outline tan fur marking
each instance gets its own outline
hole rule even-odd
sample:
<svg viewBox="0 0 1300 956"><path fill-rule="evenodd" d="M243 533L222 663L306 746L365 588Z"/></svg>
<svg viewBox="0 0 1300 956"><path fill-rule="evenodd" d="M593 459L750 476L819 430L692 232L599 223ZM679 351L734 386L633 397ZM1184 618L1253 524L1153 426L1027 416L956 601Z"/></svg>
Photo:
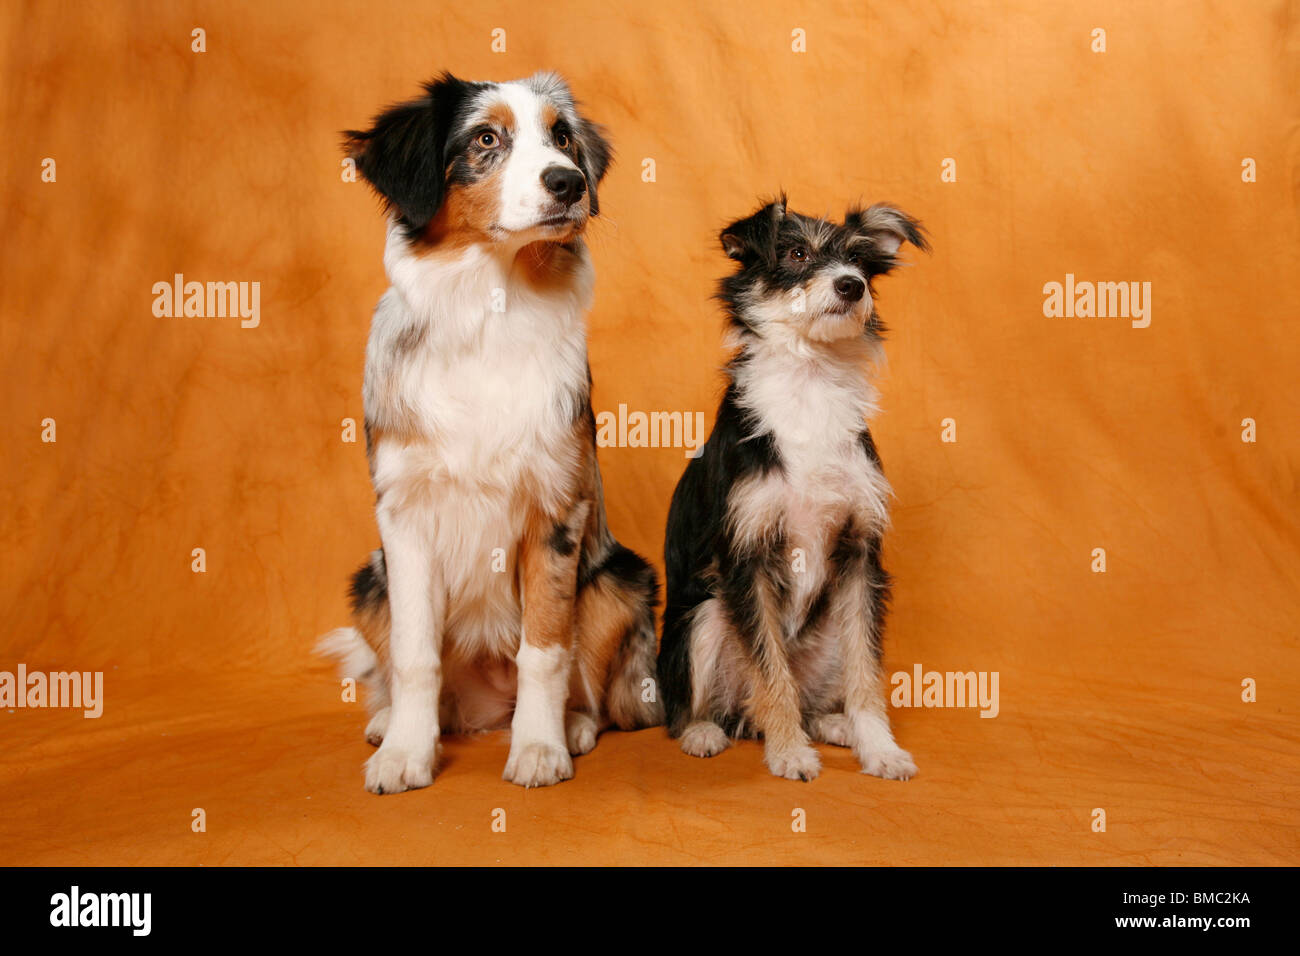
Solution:
<svg viewBox="0 0 1300 956"><path fill-rule="evenodd" d="M387 679L389 655L388 648L391 625L391 621L388 601L384 600L380 606L363 613L354 615L354 623L379 660L379 667Z"/></svg>
<svg viewBox="0 0 1300 956"><path fill-rule="evenodd" d="M516 263L529 285L540 293L547 293L569 287L578 262L573 252L558 243L548 240L531 243L523 247L516 256Z"/></svg>
<svg viewBox="0 0 1300 956"><path fill-rule="evenodd" d="M530 517L519 551L519 577L523 601L523 618L524 640L529 644L543 649L555 646L571 646L574 636L574 619L578 564L581 551L575 544L580 540L591 510L590 501L578 501L562 521L575 545L567 555L560 553L549 543L558 523L554 518L536 509Z"/></svg>
<svg viewBox="0 0 1300 956"><path fill-rule="evenodd" d="M588 694L595 695L597 707L608 692L611 664L625 635L635 621L636 609L628 600L626 594L611 586L604 579L597 579L582 591L577 603L577 641L574 670L570 690L570 709L590 712L592 704Z"/></svg>
<svg viewBox="0 0 1300 956"><path fill-rule="evenodd" d="M498 219L501 190L500 177L505 166L500 166L489 175L472 183L454 186L449 189L442 207L421 236L419 244L423 253L449 251L454 252L474 243L490 241L492 231Z"/></svg>
<svg viewBox="0 0 1300 956"><path fill-rule="evenodd" d="M495 102L486 109L484 116L485 121L497 129L512 133L515 128L515 116L508 104L504 102Z"/></svg>
<svg viewBox="0 0 1300 956"><path fill-rule="evenodd" d="M765 748L777 753L808 746L809 740L802 726L799 690L794 679L781 635L780 609L770 581L760 576L754 584L760 607L762 622L755 637L754 652L754 671L750 697L747 707L765 738Z"/></svg>

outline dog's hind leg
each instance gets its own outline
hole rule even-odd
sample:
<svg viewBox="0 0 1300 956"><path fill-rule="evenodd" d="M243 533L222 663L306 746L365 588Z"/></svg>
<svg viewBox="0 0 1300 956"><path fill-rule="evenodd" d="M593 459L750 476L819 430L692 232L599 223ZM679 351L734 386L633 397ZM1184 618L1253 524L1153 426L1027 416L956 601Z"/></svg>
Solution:
<svg viewBox="0 0 1300 956"><path fill-rule="evenodd" d="M387 572L383 551L376 549L352 577L350 592L355 627L337 629L322 637L316 647L317 652L336 659L339 663L340 676L362 683L367 689L366 706L371 718L365 729L366 740L374 746L379 746L387 732L391 701L389 686L388 644L390 624L387 590Z"/></svg>
<svg viewBox="0 0 1300 956"><path fill-rule="evenodd" d="M595 746L600 727L597 722L590 714L583 711L569 710L565 716L565 734L567 747L571 756L578 756L590 752Z"/></svg>
<svg viewBox="0 0 1300 956"><path fill-rule="evenodd" d="M833 713L820 715L812 720L810 729L812 737L816 740L836 746L843 747L852 747L852 724L845 713Z"/></svg>
<svg viewBox="0 0 1300 956"><path fill-rule="evenodd" d="M388 729L391 707L386 705L375 711L365 729L365 737L367 742L376 747L381 746Z"/></svg>
<svg viewBox="0 0 1300 956"><path fill-rule="evenodd" d="M685 754L700 757L712 757L726 749L732 743L726 732L716 719L720 715L733 714L745 694L737 679L744 669L738 643L720 600L712 598L699 603L690 616L688 636L690 684L690 721L680 733L680 747Z"/></svg>
<svg viewBox="0 0 1300 956"><path fill-rule="evenodd" d="M581 587L577 597L575 665L570 684L569 706L572 711L589 715L601 730L612 725L627 731L663 723L663 707L655 679L656 640L653 609L657 598L657 580L653 568L635 553L614 542L612 549Z"/></svg>
<svg viewBox="0 0 1300 956"><path fill-rule="evenodd" d="M681 735L680 744L682 751L688 755L705 758L715 756L730 746L730 740L721 726L710 720L696 720L686 726Z"/></svg>

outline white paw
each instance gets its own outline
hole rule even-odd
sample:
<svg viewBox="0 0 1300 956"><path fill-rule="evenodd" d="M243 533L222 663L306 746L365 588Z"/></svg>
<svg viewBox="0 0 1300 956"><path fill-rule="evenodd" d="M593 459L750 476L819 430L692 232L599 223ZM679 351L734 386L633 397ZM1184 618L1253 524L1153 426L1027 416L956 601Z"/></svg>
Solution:
<svg viewBox="0 0 1300 956"><path fill-rule="evenodd" d="M570 754L575 756L588 753L595 747L596 743L598 730L596 721L589 714L573 711L566 713L566 723L565 730L567 746Z"/></svg>
<svg viewBox="0 0 1300 956"><path fill-rule="evenodd" d="M815 749L807 745L794 745L777 751L769 746L765 748L765 762L774 775L787 779L809 781L814 779L818 776L821 766L820 756Z"/></svg>
<svg viewBox="0 0 1300 956"><path fill-rule="evenodd" d="M728 747L730 742L722 728L710 721L697 721L688 725L683 732L680 741L681 750L689 755L706 758L714 756Z"/></svg>
<svg viewBox="0 0 1300 956"><path fill-rule="evenodd" d="M374 714L367 725L365 731L365 736L368 743L377 747L381 745L387 733L390 713L390 707L385 707Z"/></svg>
<svg viewBox="0 0 1300 956"><path fill-rule="evenodd" d="M908 780L918 772L910 753L901 749L871 752L857 755L863 772L886 779Z"/></svg>
<svg viewBox="0 0 1300 956"><path fill-rule="evenodd" d="M503 776L506 780L527 788L553 785L573 777L573 764L569 753L562 747L540 742L512 745Z"/></svg>
<svg viewBox="0 0 1300 956"><path fill-rule="evenodd" d="M368 791L378 794L391 794L430 786L434 775L433 767L436 759L436 747L434 754L418 754L414 751L391 745L386 742L365 762L365 786Z"/></svg>
<svg viewBox="0 0 1300 956"><path fill-rule="evenodd" d="M813 723L813 736L818 740L835 746L846 747L851 746L851 723L845 713L836 713L820 716Z"/></svg>

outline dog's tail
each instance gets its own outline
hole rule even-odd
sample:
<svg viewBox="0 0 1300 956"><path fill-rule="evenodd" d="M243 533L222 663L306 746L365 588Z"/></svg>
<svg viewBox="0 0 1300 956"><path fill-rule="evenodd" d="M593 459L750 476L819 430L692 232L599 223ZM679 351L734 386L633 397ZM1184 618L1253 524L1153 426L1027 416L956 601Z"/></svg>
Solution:
<svg viewBox="0 0 1300 956"><path fill-rule="evenodd" d="M636 553L620 545L615 548L600 570L614 579L631 611L631 623L620 639L610 666L610 677L606 694L605 708L610 721L620 729L631 730L663 724L664 712L656 680L656 661L657 643L654 612L658 599L658 580L653 567Z"/></svg>
<svg viewBox="0 0 1300 956"><path fill-rule="evenodd" d="M367 698L368 710L373 714L389 705L385 662L383 657L389 625L388 614L386 568L383 551L377 549L352 578L350 595L355 619L375 639L371 640L357 627L338 628L322 636L315 645L316 653L338 661L340 678L355 680L365 685L369 691Z"/></svg>
<svg viewBox="0 0 1300 956"><path fill-rule="evenodd" d="M340 678L369 682L375 678L379 665L378 657L356 627L343 627L331 631L319 638L314 649L317 654L334 659L338 662Z"/></svg>

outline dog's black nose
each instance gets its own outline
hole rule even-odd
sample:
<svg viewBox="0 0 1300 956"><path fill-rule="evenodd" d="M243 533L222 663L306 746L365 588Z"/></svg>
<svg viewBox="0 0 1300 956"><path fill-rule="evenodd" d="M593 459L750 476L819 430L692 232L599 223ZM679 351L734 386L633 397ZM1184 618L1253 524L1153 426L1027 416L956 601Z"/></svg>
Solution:
<svg viewBox="0 0 1300 956"><path fill-rule="evenodd" d="M845 275L836 279L834 283L835 290L840 297L850 302L855 302L861 299L865 291L865 283L856 277Z"/></svg>
<svg viewBox="0 0 1300 956"><path fill-rule="evenodd" d="M557 200L567 205L571 205L581 199L585 191L586 186L584 177L579 170L558 166L552 166L544 170L541 175L542 183L550 194Z"/></svg>

